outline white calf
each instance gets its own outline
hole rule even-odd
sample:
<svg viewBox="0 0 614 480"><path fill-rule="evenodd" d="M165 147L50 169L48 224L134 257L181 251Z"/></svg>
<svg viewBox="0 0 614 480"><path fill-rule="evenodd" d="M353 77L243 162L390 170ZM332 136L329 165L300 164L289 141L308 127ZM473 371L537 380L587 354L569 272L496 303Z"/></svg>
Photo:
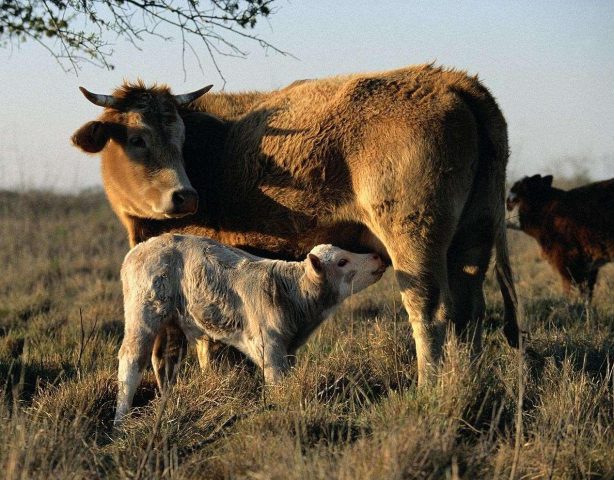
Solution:
<svg viewBox="0 0 614 480"><path fill-rule="evenodd" d="M118 381L119 385L115 422L120 422L129 409L157 335L163 327L170 325L181 330L190 343L200 339L216 340L235 347L263 369L267 383L276 383L290 367L288 356L292 356L333 309L346 298L379 280L386 268L377 254L354 254L330 245L317 245L302 263L263 259L203 237L165 234L138 245L127 254L121 270L124 297L125 333L119 355ZM172 372L176 369L181 358L181 354L173 359Z"/></svg>

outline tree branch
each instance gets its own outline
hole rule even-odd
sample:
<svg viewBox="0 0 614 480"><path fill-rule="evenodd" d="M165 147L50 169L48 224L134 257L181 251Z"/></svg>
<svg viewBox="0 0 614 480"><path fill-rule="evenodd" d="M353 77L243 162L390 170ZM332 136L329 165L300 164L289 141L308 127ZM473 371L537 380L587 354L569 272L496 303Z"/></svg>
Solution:
<svg viewBox="0 0 614 480"><path fill-rule="evenodd" d="M256 42L261 48L297 58L249 31L261 18L265 18L274 12L272 5L275 0L79 0L0 0L0 47L11 43L33 40L43 46L56 60L64 70L77 73L82 62L88 61L109 69L114 67L109 61L112 51L112 41L122 38L138 49L148 35L170 40L164 29L180 33L185 77L185 52L188 47L194 54L202 70L201 59L190 41L195 39L203 43L210 59L221 79L226 82L217 59L219 55L245 58L248 54L238 46L233 39L238 39Z"/></svg>

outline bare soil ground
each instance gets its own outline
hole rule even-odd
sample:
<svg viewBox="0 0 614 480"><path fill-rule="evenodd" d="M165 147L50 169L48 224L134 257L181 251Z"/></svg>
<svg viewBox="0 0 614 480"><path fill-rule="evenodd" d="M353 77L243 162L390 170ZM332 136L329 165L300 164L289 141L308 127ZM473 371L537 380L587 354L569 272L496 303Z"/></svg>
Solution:
<svg viewBox="0 0 614 480"><path fill-rule="evenodd" d="M116 361L123 325L119 267L128 247L125 234L100 192L68 196L36 192L22 193L0 192L0 392L0 475L10 479L175 478L327 479L458 478L614 478L614 264L602 270L592 308L562 296L557 276L540 257L535 242L520 232L509 232L512 260L523 311L523 319L532 334L519 374L519 355L507 346L501 334L502 303L492 273L487 280L488 314L484 354L472 363L464 346L450 341L439 383L431 389L417 391L414 343L392 274L346 303L300 351L296 367L282 387L264 387L259 373L248 367L201 372L191 351L170 396L159 397L150 371L136 394L136 409L119 433L112 432L111 421L114 413ZM520 377L523 390L522 403L518 397Z"/></svg>

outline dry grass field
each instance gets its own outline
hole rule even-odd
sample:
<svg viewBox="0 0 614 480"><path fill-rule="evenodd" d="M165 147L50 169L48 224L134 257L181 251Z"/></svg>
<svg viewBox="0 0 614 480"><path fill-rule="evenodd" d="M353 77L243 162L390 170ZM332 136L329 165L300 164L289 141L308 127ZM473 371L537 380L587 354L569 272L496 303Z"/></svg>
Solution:
<svg viewBox="0 0 614 480"><path fill-rule="evenodd" d="M492 272L487 279L488 314L484 354L472 363L464 346L450 342L438 385L417 392L414 344L392 275L347 302L299 352L298 363L282 387L264 388L259 374L248 367L201 372L191 351L174 388L166 398L157 395L152 372L147 373L135 399L136 409L119 433L112 430L115 395L116 357L122 335L122 302L118 271L128 247L124 232L100 192L68 196L52 194L0 192L0 383L3 394L0 408L0 476L10 479L179 478L321 479L482 478L554 479L614 478L614 265L603 269L592 308L562 297L557 276L539 256L535 242L520 232L509 232L514 270L525 322L532 334L523 361L506 345L500 332L502 304Z"/></svg>

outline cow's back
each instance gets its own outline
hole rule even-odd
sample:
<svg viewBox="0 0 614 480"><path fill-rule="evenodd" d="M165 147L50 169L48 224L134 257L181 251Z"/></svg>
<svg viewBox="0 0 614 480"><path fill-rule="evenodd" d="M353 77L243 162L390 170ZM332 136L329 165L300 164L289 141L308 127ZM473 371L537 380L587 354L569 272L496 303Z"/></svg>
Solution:
<svg viewBox="0 0 614 480"><path fill-rule="evenodd" d="M420 132L427 135L433 124L447 120L446 115L458 109L460 98L487 97L491 100L489 113L498 113L501 124L505 124L494 102L484 87L475 79L459 71L436 68L429 65L423 65L391 71L335 77L324 79L306 81L285 89L264 95L242 116L237 119L232 128L229 149L235 143L246 145L257 142L264 155L277 158L290 157L290 153L298 154L300 162L304 150L312 157L324 152L329 143L336 142L336 146L346 153L359 147L351 142L365 143L361 139L368 130L379 124L398 126ZM233 153L241 154L237 148Z"/></svg>
<svg viewBox="0 0 614 480"><path fill-rule="evenodd" d="M477 159L481 133L488 138L492 161L501 163L495 173L503 180L507 155L507 133L504 119L490 94L476 79L462 72L423 65L391 71L307 81L264 96L252 109L232 123L226 142L225 161L229 179L256 184L272 198L281 198L281 203L295 210L308 207L293 200L291 192L279 190L291 183L297 188L310 192L311 198L326 197L337 206L349 201L357 192L357 180L381 173L370 168L386 162L391 165L386 171L392 178L419 177L424 168L442 171L453 169L465 170L468 163Z"/></svg>

